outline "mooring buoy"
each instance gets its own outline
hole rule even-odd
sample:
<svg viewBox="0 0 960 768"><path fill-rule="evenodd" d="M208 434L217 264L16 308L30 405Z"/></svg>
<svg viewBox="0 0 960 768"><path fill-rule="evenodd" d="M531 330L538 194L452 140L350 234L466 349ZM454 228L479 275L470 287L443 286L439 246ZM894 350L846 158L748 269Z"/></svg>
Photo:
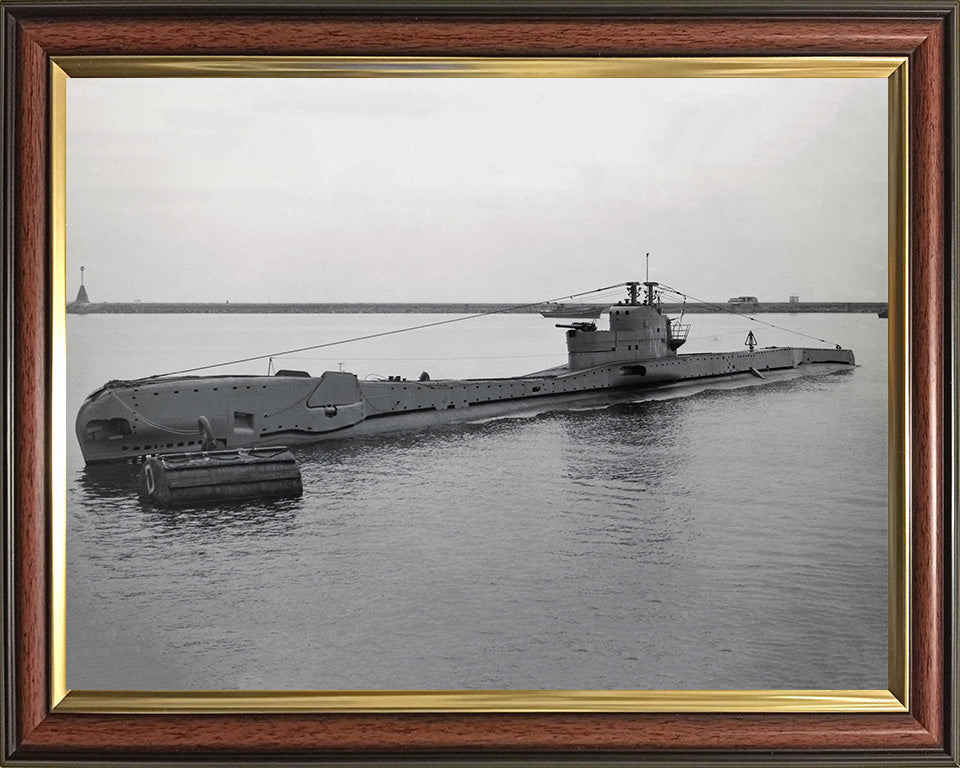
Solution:
<svg viewBox="0 0 960 768"><path fill-rule="evenodd" d="M140 499L167 506L260 498L298 496L302 494L302 480L299 466L293 455L285 446L258 448L208 451L163 455L147 457L141 469L138 482Z"/></svg>

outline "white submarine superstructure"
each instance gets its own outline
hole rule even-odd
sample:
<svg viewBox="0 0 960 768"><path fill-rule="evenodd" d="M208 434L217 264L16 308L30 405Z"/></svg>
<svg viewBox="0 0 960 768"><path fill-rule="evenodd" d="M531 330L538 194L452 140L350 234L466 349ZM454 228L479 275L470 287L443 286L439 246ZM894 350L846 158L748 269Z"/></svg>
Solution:
<svg viewBox="0 0 960 768"><path fill-rule="evenodd" d="M567 365L511 378L426 380L359 380L354 373L328 371L317 377L298 371L280 371L273 375L176 375L128 381L111 381L87 397L76 418L76 434L87 464L203 450L296 445L332 439L420 429L449 423L477 421L526 411L692 381L746 377L766 378L767 372L788 371L796 375L818 375L855 367L854 354L850 349L774 347L715 353L678 354L677 350L685 343L690 326L664 315L656 302L656 282L627 282L628 299L609 308L609 329L600 330L590 321L557 326L566 329ZM202 416L209 426L206 431L197 426Z"/></svg>

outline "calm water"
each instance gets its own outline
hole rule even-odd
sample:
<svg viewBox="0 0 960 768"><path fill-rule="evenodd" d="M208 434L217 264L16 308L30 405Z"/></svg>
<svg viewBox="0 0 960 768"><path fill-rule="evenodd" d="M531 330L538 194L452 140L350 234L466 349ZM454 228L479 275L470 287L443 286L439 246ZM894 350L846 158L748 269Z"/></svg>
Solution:
<svg viewBox="0 0 960 768"><path fill-rule="evenodd" d="M304 482L302 499L167 511L137 501L135 466L86 471L72 432L68 437L67 683L70 688L139 689L465 689L886 688L886 322L871 315L764 316L766 320L853 347L860 367L852 372L737 389L699 391L594 410L569 410L401 435L298 447ZM69 315L68 320L68 413L71 424L83 397L110 378L126 378L449 318L413 316ZM537 315L498 316L314 353L318 358L281 360L281 367L383 374L447 376L513 375L549 367L565 360L563 333ZM694 315L688 351L740 349L750 323L730 316ZM753 325L760 344L806 345L807 340ZM233 369L264 374L266 362Z"/></svg>

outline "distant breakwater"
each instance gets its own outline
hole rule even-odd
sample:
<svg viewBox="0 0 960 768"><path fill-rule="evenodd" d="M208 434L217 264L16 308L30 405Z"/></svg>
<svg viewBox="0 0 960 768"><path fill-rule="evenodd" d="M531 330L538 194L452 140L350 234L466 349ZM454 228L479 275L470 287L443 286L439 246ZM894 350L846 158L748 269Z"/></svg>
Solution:
<svg viewBox="0 0 960 768"><path fill-rule="evenodd" d="M65 311L70 314L340 314L484 314L507 313L537 314L550 308L546 303L521 306L499 303L210 303L104 302L100 303L68 303ZM746 307L733 308L722 302L714 305L663 303L661 308L667 313L703 313L734 312L740 314L767 313L876 313L887 309L886 302L825 302L777 303L762 302ZM584 308L606 308L611 305L593 305L583 304Z"/></svg>

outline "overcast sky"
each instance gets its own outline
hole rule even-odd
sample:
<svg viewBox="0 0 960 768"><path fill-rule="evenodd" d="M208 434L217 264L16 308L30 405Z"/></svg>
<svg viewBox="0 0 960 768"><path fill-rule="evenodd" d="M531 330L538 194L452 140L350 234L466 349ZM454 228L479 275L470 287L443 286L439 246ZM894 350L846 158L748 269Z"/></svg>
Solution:
<svg viewBox="0 0 960 768"><path fill-rule="evenodd" d="M882 79L228 79L70 79L67 84L67 296L75 297L83 264L90 301L509 301L537 301L643 277L643 253L651 253L651 277L698 297L719 301L743 293L778 302L797 292L803 300L886 300L886 81Z"/></svg>

